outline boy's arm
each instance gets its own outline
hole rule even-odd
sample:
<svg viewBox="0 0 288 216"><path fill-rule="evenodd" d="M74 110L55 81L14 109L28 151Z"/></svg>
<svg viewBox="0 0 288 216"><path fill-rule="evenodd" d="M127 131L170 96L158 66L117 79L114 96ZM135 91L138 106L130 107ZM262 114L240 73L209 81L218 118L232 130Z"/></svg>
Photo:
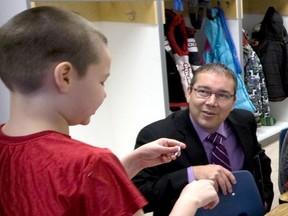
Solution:
<svg viewBox="0 0 288 216"><path fill-rule="evenodd" d="M212 180L198 180L200 181L195 181L186 185L179 197L172 210L169 215L170 216L192 216L196 214L197 209L202 207L205 209L211 209L215 207L218 203L219 202L219 198L215 189L214 188L213 184L214 184ZM140 209L133 215L136 216L143 216L144 214L142 209Z"/></svg>
<svg viewBox="0 0 288 216"><path fill-rule="evenodd" d="M161 164L170 162L175 159L181 155L181 149L186 148L186 146L184 143L171 139L162 138L146 144L138 148L131 152L121 159L121 162L127 173L130 179L132 178L139 172L143 169L148 167L155 166Z"/></svg>
<svg viewBox="0 0 288 216"><path fill-rule="evenodd" d="M198 208L202 207L205 209L211 209L215 207L218 203L219 202L219 198L215 189L213 185L214 183L213 181L209 180L196 180L191 183L187 184L182 191L170 214L168 215L173 216L179 216L177 215L186 216L194 216Z"/></svg>

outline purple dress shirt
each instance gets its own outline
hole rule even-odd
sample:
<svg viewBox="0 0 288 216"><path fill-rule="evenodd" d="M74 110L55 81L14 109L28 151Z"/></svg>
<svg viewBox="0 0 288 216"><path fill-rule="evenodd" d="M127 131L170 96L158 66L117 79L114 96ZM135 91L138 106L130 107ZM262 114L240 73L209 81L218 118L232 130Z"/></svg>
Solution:
<svg viewBox="0 0 288 216"><path fill-rule="evenodd" d="M241 145L238 144L235 136L231 128L226 122L223 122L218 128L215 132L217 132L223 136L223 143L227 151L231 166L232 171L241 170L243 166L245 156L243 151ZM209 163L211 163L211 157L212 151L214 147L213 144L207 141L206 138L210 133L206 131L198 125L190 115L191 124L192 124L196 131L204 147ZM188 182L193 182L191 181L195 180L195 176L192 167L188 167L187 169L188 177Z"/></svg>

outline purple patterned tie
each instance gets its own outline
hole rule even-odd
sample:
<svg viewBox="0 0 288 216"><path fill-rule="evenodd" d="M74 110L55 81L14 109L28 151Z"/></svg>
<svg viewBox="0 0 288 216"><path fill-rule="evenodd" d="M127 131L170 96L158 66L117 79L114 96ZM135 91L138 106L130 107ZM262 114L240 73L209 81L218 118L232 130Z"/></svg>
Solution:
<svg viewBox="0 0 288 216"><path fill-rule="evenodd" d="M212 152L211 159L211 163L220 165L227 169L231 171L231 167L227 152L225 147L222 142L223 137L222 136L222 135L216 132L215 133L208 135L206 139L213 144L214 144L214 148Z"/></svg>

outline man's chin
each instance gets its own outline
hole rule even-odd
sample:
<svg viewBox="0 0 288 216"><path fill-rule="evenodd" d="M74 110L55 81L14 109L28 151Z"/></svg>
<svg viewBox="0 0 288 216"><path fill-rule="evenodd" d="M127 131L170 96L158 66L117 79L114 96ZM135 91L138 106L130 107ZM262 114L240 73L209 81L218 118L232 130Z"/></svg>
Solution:
<svg viewBox="0 0 288 216"><path fill-rule="evenodd" d="M213 122L209 121L202 121L204 120L200 121L198 124L205 130L208 131L212 131L216 128L217 130L217 128L216 124L214 127L214 124L210 124Z"/></svg>

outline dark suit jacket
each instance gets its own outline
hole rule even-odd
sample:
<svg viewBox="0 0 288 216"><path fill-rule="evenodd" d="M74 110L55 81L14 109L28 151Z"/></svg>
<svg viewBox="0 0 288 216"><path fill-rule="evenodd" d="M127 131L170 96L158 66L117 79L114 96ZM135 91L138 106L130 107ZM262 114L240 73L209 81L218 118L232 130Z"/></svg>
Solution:
<svg viewBox="0 0 288 216"><path fill-rule="evenodd" d="M143 128L138 135L135 147L136 148L146 143L163 137L176 139L186 144L187 148L181 151L181 156L176 160L169 163L145 169L136 175L132 180L150 203L144 208L145 212L154 211L154 215L161 216L168 215L184 187L188 182L187 167L191 166L204 165L209 163L203 146L198 135L192 125L189 116L189 109L175 112L164 119L153 123ZM256 182L259 186L259 190L263 200L268 203L270 209L274 195L273 190L273 185L270 178L271 172L271 160L266 155L257 140L256 133L257 125L253 114L247 110L234 109L228 116L227 121L235 132L237 140L243 148L245 159L243 169L248 170L254 175ZM262 176L259 170L260 164L262 167Z"/></svg>

